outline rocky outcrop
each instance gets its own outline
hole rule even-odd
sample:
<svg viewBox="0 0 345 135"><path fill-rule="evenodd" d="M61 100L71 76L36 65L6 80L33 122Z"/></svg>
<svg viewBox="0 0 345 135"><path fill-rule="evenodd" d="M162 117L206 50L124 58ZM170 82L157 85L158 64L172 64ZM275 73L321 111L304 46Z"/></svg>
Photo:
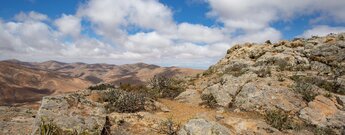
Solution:
<svg viewBox="0 0 345 135"><path fill-rule="evenodd" d="M78 133L95 134L99 134L101 133L106 122L106 111L102 104L87 99L85 93L76 93L74 94L63 95L57 96L52 96L44 97L40 108L37 115L37 123L38 128L42 127L42 126L50 124L56 126L61 133L66 134L77 132ZM43 129L37 129L38 131Z"/></svg>
<svg viewBox="0 0 345 135"><path fill-rule="evenodd" d="M207 135L230 135L230 130L223 126L217 123L213 122L203 119L192 119L186 123L178 133L178 135L202 135L200 134Z"/></svg>
<svg viewBox="0 0 345 135"><path fill-rule="evenodd" d="M236 45L227 51L226 56L196 79L196 87L195 91L200 91L201 95L212 95L219 106L234 110L259 112L261 114L265 115L267 111L280 110L300 120L305 121L305 125L313 125L319 127L331 128L332 130L341 131L344 127L345 123L343 123L345 116L344 106L345 84L345 43L344 34L333 34L323 37L313 37L309 39L305 39L299 38L292 41L281 41L277 43L254 44L248 43L241 45ZM194 93L190 90L189 93Z"/></svg>

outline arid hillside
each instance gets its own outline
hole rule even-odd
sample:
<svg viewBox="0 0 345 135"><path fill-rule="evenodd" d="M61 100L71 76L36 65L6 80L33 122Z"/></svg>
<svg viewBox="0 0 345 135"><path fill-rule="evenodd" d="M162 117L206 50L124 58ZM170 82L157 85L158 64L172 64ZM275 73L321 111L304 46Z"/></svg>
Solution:
<svg viewBox="0 0 345 135"><path fill-rule="evenodd" d="M78 78L73 78L60 75L52 72L43 71L32 69L15 64L4 62L0 62L0 104L3 105L15 103L22 103L40 101L43 96L54 94L64 93L76 91L85 88L91 84L89 82Z"/></svg>
<svg viewBox="0 0 345 135"><path fill-rule="evenodd" d="M204 70L192 69L188 68L168 67L161 67L156 65L152 65L143 63L129 64L122 65L102 64L96 64L74 63L64 63L56 61L50 61L39 63L35 63L23 62L16 60L9 60L5 62L18 64L26 67L41 70L45 70L45 71L57 73L65 76L78 78L83 79L89 81L94 84L101 83L108 83L117 84L122 83L137 84L141 84L147 81L156 75L160 75L169 77L176 76L193 76L197 74L202 72Z"/></svg>
<svg viewBox="0 0 345 135"><path fill-rule="evenodd" d="M176 76L192 76L202 72L202 70L172 67L161 67L154 65L150 65L142 63L122 65L98 64L72 63L65 63L54 61L49 61L40 63L32 62L24 62L16 60L8 60L0 62L0 100L1 105L9 105L15 103L28 103L38 101L40 101L43 96L65 93L87 88L91 85L99 83L109 83L117 85L121 83L126 84L143 84L156 75L169 77Z"/></svg>

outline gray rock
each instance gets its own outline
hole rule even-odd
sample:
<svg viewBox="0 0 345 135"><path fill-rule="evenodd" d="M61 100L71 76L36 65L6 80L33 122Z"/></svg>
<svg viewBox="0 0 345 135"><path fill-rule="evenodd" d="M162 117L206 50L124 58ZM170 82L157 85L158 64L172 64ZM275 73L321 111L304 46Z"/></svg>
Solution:
<svg viewBox="0 0 345 135"><path fill-rule="evenodd" d="M248 111L257 111L262 112L266 110L270 110L281 109L285 111L293 112L297 112L301 109L306 106L305 102L303 100L298 94L293 91L286 88L287 87L275 86L270 86L266 84L267 80L266 81L262 80L260 82L260 80L256 82L251 82L244 85L240 93L236 96L235 106Z"/></svg>
<svg viewBox="0 0 345 135"><path fill-rule="evenodd" d="M51 124L62 130L63 133L66 134L73 132L81 133L94 134L100 134L106 121L105 110L103 106L99 103L90 101L80 94L66 94L68 95L52 96L44 97L42 101L41 106L38 112L36 122L36 126L38 127L42 124Z"/></svg>
<svg viewBox="0 0 345 135"><path fill-rule="evenodd" d="M201 103L202 103L202 101L200 97L200 94L198 93L199 92L193 89L187 89L187 90L183 92L177 97L174 99L180 102L189 103L189 104L198 105Z"/></svg>
<svg viewBox="0 0 345 135"><path fill-rule="evenodd" d="M204 119L192 119L186 123L178 133L178 135L229 135L231 134L230 130L223 126L215 122L208 121Z"/></svg>

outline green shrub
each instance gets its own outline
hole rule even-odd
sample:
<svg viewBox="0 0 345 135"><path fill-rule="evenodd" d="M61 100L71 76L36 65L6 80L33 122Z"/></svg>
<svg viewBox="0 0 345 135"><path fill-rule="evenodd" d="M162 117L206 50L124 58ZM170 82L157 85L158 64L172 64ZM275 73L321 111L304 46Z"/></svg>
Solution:
<svg viewBox="0 0 345 135"><path fill-rule="evenodd" d="M272 111L267 111L265 117L265 121L273 127L280 130L289 129L293 129L294 125L291 119L288 114L282 111L274 110Z"/></svg>
<svg viewBox="0 0 345 135"><path fill-rule="evenodd" d="M102 97L104 101L108 102L108 105L107 103L106 107L109 112L113 112L128 113L132 113L137 112L143 110L145 110L145 101L147 100L147 96L146 95L142 93L132 92L128 92L118 89L113 89L108 92L104 93Z"/></svg>
<svg viewBox="0 0 345 135"><path fill-rule="evenodd" d="M203 102L202 101L201 105L205 105L211 108L214 108L218 106L217 102L215 98L212 94L203 94L201 97L201 98Z"/></svg>
<svg viewBox="0 0 345 135"><path fill-rule="evenodd" d="M154 97L159 98L168 98L172 99L176 97L185 90L185 82L182 80L181 80L174 78L169 78L162 76L154 76L149 82L149 88L147 91L150 95L154 95Z"/></svg>
<svg viewBox="0 0 345 135"><path fill-rule="evenodd" d="M294 89L294 90L302 95L303 99L307 101L308 102L312 101L318 94L317 93L313 91L312 86L311 84L307 83L300 82L296 82Z"/></svg>
<svg viewBox="0 0 345 135"><path fill-rule="evenodd" d="M100 84L96 85L88 87L88 89L93 90L105 90L111 88L115 88L115 86L111 84Z"/></svg>
<svg viewBox="0 0 345 135"><path fill-rule="evenodd" d="M166 120L162 121L159 125L158 133L162 134L171 135L177 135L177 134L180 129L180 125L179 123L175 123L172 119L173 118L169 118Z"/></svg>

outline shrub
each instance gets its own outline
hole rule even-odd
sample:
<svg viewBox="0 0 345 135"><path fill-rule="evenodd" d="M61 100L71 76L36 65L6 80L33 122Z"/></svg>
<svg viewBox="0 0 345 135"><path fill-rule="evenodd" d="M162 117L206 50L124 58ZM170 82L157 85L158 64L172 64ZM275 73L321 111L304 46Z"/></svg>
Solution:
<svg viewBox="0 0 345 135"><path fill-rule="evenodd" d="M42 121L39 128L39 134L42 135L58 135L62 134L61 131L61 129L60 129L55 125L51 123L46 123L43 121Z"/></svg>
<svg viewBox="0 0 345 135"><path fill-rule="evenodd" d="M181 80L173 78L169 78L162 76L154 76L149 82L149 84L148 84L150 88L146 91L150 94L157 98L168 98L172 99L176 97L182 92L185 90L184 85L185 82Z"/></svg>
<svg viewBox="0 0 345 135"><path fill-rule="evenodd" d="M336 93L339 94L345 94L345 88L342 84L338 83L335 81L328 81L323 79L319 77L310 77L299 75L295 75L290 78L296 82L306 83L313 84L330 92Z"/></svg>
<svg viewBox="0 0 345 135"><path fill-rule="evenodd" d="M248 71L247 67L248 65L240 63L235 63L237 64L233 64L229 67L225 69L224 73L227 74L233 75L234 77L238 77L244 74Z"/></svg>
<svg viewBox="0 0 345 135"><path fill-rule="evenodd" d="M158 133L162 134L171 135L177 135L177 133L180 129L180 125L179 123L175 123L172 119L173 118L169 118L166 120L161 122L159 125Z"/></svg>
<svg viewBox="0 0 345 135"><path fill-rule="evenodd" d="M281 82L285 81L284 76L282 74L278 74L277 77L278 77L278 81Z"/></svg>
<svg viewBox="0 0 345 135"><path fill-rule="evenodd" d="M203 102L202 101L201 105L205 105L211 108L214 108L218 106L217 102L215 98L212 94L203 94L201 97L201 98Z"/></svg>
<svg viewBox="0 0 345 135"><path fill-rule="evenodd" d="M272 111L267 111L265 117L265 121L273 127L278 129L281 130L287 129L291 129L295 126L294 125L291 119L288 114L282 111L274 110Z"/></svg>
<svg viewBox="0 0 345 135"><path fill-rule="evenodd" d="M110 112L116 112L125 113L123 112L132 113L137 112L143 110L145 110L145 101L147 100L147 96L145 94L134 92L128 92L121 90L117 89L113 89L108 92L106 92L103 96L103 100L109 103L106 106L107 110Z"/></svg>
<svg viewBox="0 0 345 135"><path fill-rule="evenodd" d="M318 94L313 91L312 86L312 85L308 83L298 82L295 84L294 90L301 94L304 97L302 98L308 102L312 101Z"/></svg>
<svg viewBox="0 0 345 135"><path fill-rule="evenodd" d="M316 135L335 135L338 134L331 129L332 128L324 127L318 127L316 128L315 128L311 131Z"/></svg>
<svg viewBox="0 0 345 135"><path fill-rule="evenodd" d="M100 84L96 85L88 87L88 89L93 90L105 90L111 88L115 88L115 86L111 84Z"/></svg>
<svg viewBox="0 0 345 135"><path fill-rule="evenodd" d="M262 68L255 72L258 76L263 78L266 77L270 77L271 75L271 68L269 67L262 67Z"/></svg>

